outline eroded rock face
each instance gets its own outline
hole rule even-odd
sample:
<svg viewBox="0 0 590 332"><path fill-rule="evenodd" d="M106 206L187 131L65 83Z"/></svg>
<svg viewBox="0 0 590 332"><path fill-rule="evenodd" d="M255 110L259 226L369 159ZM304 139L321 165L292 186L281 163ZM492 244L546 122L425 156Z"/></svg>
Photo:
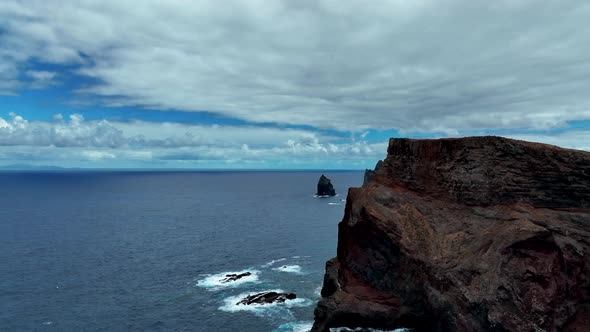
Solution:
<svg viewBox="0 0 590 332"><path fill-rule="evenodd" d="M376 174L376 173L383 165L383 161L381 160L379 160L373 170L367 169L365 169L363 184L364 185L368 184Z"/></svg>
<svg viewBox="0 0 590 332"><path fill-rule="evenodd" d="M458 139L426 140L391 139L387 157L367 185L349 190L344 217L339 226L337 257L327 262L322 297L315 311L314 331L326 331L331 327L367 327L387 329L409 327L421 331L590 331L590 153L495 137L474 137Z"/></svg>
<svg viewBox="0 0 590 332"><path fill-rule="evenodd" d="M237 303L239 305L265 304L278 303L283 303L287 300L291 300L296 299L296 294L292 293L262 292L264 293L260 293L248 296Z"/></svg>
<svg viewBox="0 0 590 332"><path fill-rule="evenodd" d="M321 175L317 185L317 191L316 195L319 196L332 196L336 195L336 193L330 179L323 175Z"/></svg>

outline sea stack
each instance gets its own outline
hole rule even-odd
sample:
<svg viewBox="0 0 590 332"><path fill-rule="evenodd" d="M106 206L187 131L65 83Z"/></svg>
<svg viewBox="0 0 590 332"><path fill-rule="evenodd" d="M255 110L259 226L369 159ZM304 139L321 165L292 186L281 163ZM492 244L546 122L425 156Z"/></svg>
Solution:
<svg viewBox="0 0 590 332"><path fill-rule="evenodd" d="M317 187L317 191L316 195L319 196L335 196L336 194L335 190L332 185L331 180L322 174L318 182Z"/></svg>
<svg viewBox="0 0 590 332"><path fill-rule="evenodd" d="M390 139L387 159L363 187L349 189L344 216L338 227L337 257L327 262L321 299L315 310L315 321L312 331L323 332L335 327L364 327L390 330L401 327L411 328L415 331L590 331L590 153L498 137L470 137L466 138L432 140Z"/></svg>

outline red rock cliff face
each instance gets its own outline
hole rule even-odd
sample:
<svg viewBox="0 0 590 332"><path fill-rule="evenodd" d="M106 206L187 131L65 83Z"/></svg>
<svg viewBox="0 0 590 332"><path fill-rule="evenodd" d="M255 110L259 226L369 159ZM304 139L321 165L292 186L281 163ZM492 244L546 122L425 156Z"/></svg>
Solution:
<svg viewBox="0 0 590 332"><path fill-rule="evenodd" d="M388 329L408 327L423 331L590 331L590 153L495 137L473 137L457 139L426 140L390 139L387 158L368 184L349 190L344 217L339 226L337 257L327 262L322 297L316 309L313 331L326 331L331 327L368 327Z"/></svg>

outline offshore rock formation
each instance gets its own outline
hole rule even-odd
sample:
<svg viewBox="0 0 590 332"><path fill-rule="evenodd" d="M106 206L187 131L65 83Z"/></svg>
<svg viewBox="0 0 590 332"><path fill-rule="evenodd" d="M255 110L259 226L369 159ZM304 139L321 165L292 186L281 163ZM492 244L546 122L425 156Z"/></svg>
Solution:
<svg viewBox="0 0 590 332"><path fill-rule="evenodd" d="M318 182L317 187L317 191L316 195L319 196L335 196L336 194L335 189L334 189L330 179L326 177L322 174Z"/></svg>
<svg viewBox="0 0 590 332"><path fill-rule="evenodd" d="M260 293L248 296L237 303L237 305L267 304L276 303L283 303L287 300L291 300L296 299L296 294L292 293L262 292L264 293Z"/></svg>
<svg viewBox="0 0 590 332"><path fill-rule="evenodd" d="M339 226L337 257L327 262L321 299L316 307L313 331L327 331L332 327L412 328L416 331L590 331L590 153L497 137L472 137L468 138L431 140L390 139L387 158L365 186L349 190L344 217Z"/></svg>
<svg viewBox="0 0 590 332"><path fill-rule="evenodd" d="M223 283L224 283L236 281L244 277L250 276L251 274L251 272L243 272L245 273L231 274L226 274L225 278L220 281Z"/></svg>

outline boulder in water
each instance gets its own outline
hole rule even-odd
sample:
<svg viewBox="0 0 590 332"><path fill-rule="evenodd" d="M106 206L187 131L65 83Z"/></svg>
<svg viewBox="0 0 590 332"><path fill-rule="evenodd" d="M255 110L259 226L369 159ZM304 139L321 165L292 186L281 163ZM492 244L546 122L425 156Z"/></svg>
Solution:
<svg viewBox="0 0 590 332"><path fill-rule="evenodd" d="M335 196L336 194L335 190L331 182L331 180L324 175L322 174L318 182L317 187L317 191L316 195L319 196Z"/></svg>
<svg viewBox="0 0 590 332"><path fill-rule="evenodd" d="M237 305L267 304L276 303L283 303L287 300L292 300L296 298L296 294L292 293L263 292L252 295L248 296L238 302Z"/></svg>
<svg viewBox="0 0 590 332"><path fill-rule="evenodd" d="M243 272L245 273L231 274L226 274L226 277L220 281L223 283L232 282L240 279L244 277L252 275L251 274L251 272Z"/></svg>

